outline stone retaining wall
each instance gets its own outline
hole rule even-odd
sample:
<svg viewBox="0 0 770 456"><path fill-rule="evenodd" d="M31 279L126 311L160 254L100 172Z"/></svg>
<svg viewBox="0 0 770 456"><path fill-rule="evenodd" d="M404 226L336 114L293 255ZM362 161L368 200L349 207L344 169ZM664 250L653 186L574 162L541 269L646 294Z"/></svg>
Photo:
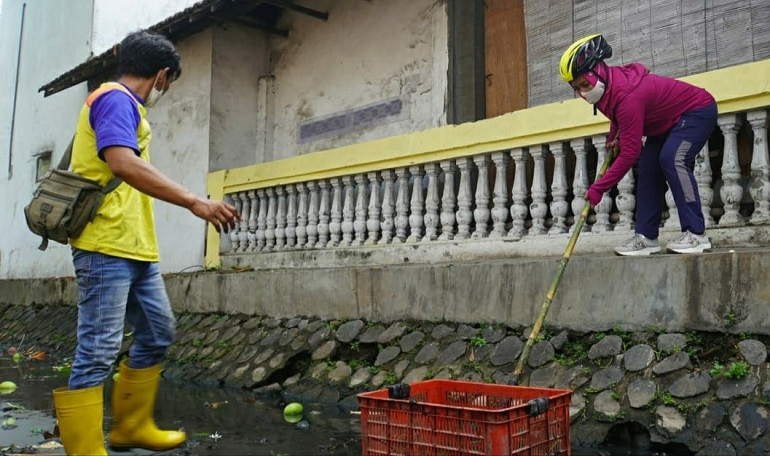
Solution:
<svg viewBox="0 0 770 456"><path fill-rule="evenodd" d="M700 456L770 453L770 365L767 361L768 337L695 332L674 335L651 327L645 332L627 333L619 330L585 334L547 329L532 350L524 380L532 386L572 389L571 426L573 444L596 445L606 440L645 447L653 442L681 444ZM355 408L355 394L399 382L409 383L434 378L507 384L528 332L528 328L513 328L495 323L472 325L443 322L398 322L386 325L359 320L339 321L297 317L280 319L258 316L189 313L178 316L177 342L169 352L165 377L189 381L219 384L251 390L256 394L282 394L286 397L335 403ZM30 306L0 305L0 345L31 344L64 355L72 353L75 340L76 309L70 306Z"/></svg>

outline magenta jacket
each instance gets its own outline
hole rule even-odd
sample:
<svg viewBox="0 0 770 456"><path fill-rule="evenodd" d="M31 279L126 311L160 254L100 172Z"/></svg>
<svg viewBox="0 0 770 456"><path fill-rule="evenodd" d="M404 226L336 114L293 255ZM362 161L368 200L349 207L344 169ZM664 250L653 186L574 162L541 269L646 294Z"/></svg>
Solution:
<svg viewBox="0 0 770 456"><path fill-rule="evenodd" d="M600 65L594 70L608 83L604 94L596 106L611 122L611 126L608 141L614 140L619 130L620 136L620 153L603 177L591 186L604 194L620 181L633 166L640 156L642 149L642 136L658 136L667 134L674 126L683 113L707 107L715 101L712 95L704 89L675 79L652 74L640 62L623 66L606 66Z"/></svg>

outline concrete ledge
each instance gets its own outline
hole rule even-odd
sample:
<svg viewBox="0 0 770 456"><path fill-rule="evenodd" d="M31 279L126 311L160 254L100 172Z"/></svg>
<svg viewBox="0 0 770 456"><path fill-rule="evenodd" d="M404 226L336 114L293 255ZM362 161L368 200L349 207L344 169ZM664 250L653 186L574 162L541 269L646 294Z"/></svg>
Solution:
<svg viewBox="0 0 770 456"><path fill-rule="evenodd" d="M358 264L345 267L296 267L276 269L261 269L239 273L200 273L168 275L166 281L172 304L177 312L216 312L277 317L305 316L341 319L360 319L388 322L407 319L430 321L477 322L500 322L514 327L533 323L558 265L559 257L459 261L453 254L452 262L421 264L361 265L367 258L355 257ZM618 326L626 330L638 330L653 327L674 331L693 330L743 332L770 334L770 282L766 278L770 265L770 248L728 250L699 255L657 255L646 258L631 258L585 255L575 257L570 262L547 319L547 325L582 331L602 331ZM0 281L0 303L23 304L75 304L77 293L74 278Z"/></svg>
<svg viewBox="0 0 770 456"><path fill-rule="evenodd" d="M457 241L433 241L416 243L342 247L307 250L287 250L267 252L247 252L222 255L222 270L249 268L257 269L328 268L368 267L414 264L454 264L495 260L539 259L563 256L570 234L553 235L526 237L520 240L501 238L472 239ZM715 249L757 248L770 245L770 226L713 229L707 232ZM611 255L613 248L627 240L633 234L632 230L619 228L615 231L597 233L591 232L581 233L572 258L587 255ZM681 233L677 230L663 230L660 235L661 246L666 244Z"/></svg>
<svg viewBox="0 0 770 456"><path fill-rule="evenodd" d="M403 319L466 322L501 322L510 325L529 325L534 321L558 265L558 258L541 259L491 260L459 263L330 268L316 267L260 270L234 274L194 274L169 278L169 290L179 310L194 312L214 311L287 317L302 315L344 319L360 318L385 322ZM547 319L549 325L583 331L601 331L618 326L629 331L655 327L673 331L692 330L770 333L770 283L763 279L770 264L770 249L744 249L696 255L658 255L646 258L579 256L571 260Z"/></svg>

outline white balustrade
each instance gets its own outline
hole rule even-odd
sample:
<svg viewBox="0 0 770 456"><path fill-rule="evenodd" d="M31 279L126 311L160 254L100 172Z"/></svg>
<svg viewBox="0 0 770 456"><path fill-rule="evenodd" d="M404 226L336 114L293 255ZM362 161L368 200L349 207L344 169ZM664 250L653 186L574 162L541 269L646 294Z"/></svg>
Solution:
<svg viewBox="0 0 770 456"><path fill-rule="evenodd" d="M573 189L574 197L571 205L572 211L576 221L583 210L587 201L586 196L589 185L586 140L585 138L580 138L570 141L570 146L574 152L576 161L573 182ZM591 229L586 222L582 231L587 231ZM577 225L573 224L570 231Z"/></svg>
<svg viewBox="0 0 770 456"><path fill-rule="evenodd" d="M491 212L493 224L493 228L490 234L490 238L501 238L507 235L506 224L509 215L508 204L508 196L507 169L510 160L510 156L508 152L496 152L491 154L491 159L495 166L495 180L493 194L493 208Z"/></svg>
<svg viewBox="0 0 770 456"><path fill-rule="evenodd" d="M394 192L395 172L392 170L386 170L381 173L384 185L382 204L382 221L381 225L382 231L382 237L378 243L381 244L387 244L391 242L394 236L395 222L394 218L395 212Z"/></svg>
<svg viewBox="0 0 770 456"><path fill-rule="evenodd" d="M321 228L319 217L319 183L315 181L311 181L307 185L309 193L308 220L307 229L307 241L304 248L314 248L319 241L318 241Z"/></svg>
<svg viewBox="0 0 770 456"><path fill-rule="evenodd" d="M256 191L253 190L246 193L250 201L250 210L248 213L248 251L252 252L256 251L257 247L256 231L257 225L258 200Z"/></svg>
<svg viewBox="0 0 770 456"><path fill-rule="evenodd" d="M276 245L276 237L275 233L276 223L276 218L277 202L275 190L271 188L266 189L268 200L268 207L265 232L266 242L265 251L273 251Z"/></svg>
<svg viewBox="0 0 770 456"><path fill-rule="evenodd" d="M247 192L240 192L239 196L241 203L241 208L238 213L244 214L239 222L237 223L238 227L237 233L239 244L238 252L245 252L248 247L248 215L250 211L250 201L247 195Z"/></svg>
<svg viewBox="0 0 770 456"><path fill-rule="evenodd" d="M548 210L548 206L546 202L547 191L546 184L546 179L545 160L547 153L547 147L542 145L529 147L530 154L534 161L534 173L531 191L532 201L530 205L530 213L532 217L532 226L528 233L532 235L542 235L548 232L545 226L545 221Z"/></svg>
<svg viewBox="0 0 770 456"><path fill-rule="evenodd" d="M455 173L456 167L454 161L442 161L440 165L444 175L444 183L441 202L441 213L440 217L441 225L441 233L438 239L445 240L452 240L454 237L454 226L456 221L455 210L456 201L455 188Z"/></svg>
<svg viewBox="0 0 770 456"><path fill-rule="evenodd" d="M440 168L439 163L433 163L425 166L425 171L428 177L428 187L425 202L425 210L424 223L426 231L422 241L432 241L438 239L438 232L439 216L438 212L440 205L438 184Z"/></svg>
<svg viewBox="0 0 770 456"><path fill-rule="evenodd" d="M739 208L743 195L743 189L739 182L741 175L739 163L737 143L737 135L743 120L736 114L721 115L718 120L718 124L724 135L724 153L721 171L723 183L720 193L721 198L724 204L724 213L719 222L719 226L739 226L743 224L743 218L739 212Z"/></svg>
<svg viewBox="0 0 770 456"><path fill-rule="evenodd" d="M770 159L768 156L767 133L768 121L768 112L764 109L747 113L747 119L752 129L754 137L751 167L751 176L750 191L754 204L754 211L750 219L751 224L760 224L770 222Z"/></svg>
<svg viewBox="0 0 770 456"><path fill-rule="evenodd" d="M396 233L393 243L402 243L406 242L409 223L409 187L408 183L409 177L409 172L407 168L400 168L395 171L398 178L398 190L396 202L396 217L395 221Z"/></svg>
<svg viewBox="0 0 770 456"><path fill-rule="evenodd" d="M525 227L526 220L528 213L528 207L525 202L528 196L527 185L527 163L529 156L528 151L522 148L517 148L510 151L515 164L515 172L512 190L511 194L513 203L510 209L512 218L512 227L508 234L515 239L520 238L528 233Z"/></svg>
<svg viewBox="0 0 770 456"><path fill-rule="evenodd" d="M476 242L486 239L493 241L567 235L586 202L586 193L590 185L588 166L596 163L597 173L607 152L604 135L598 135L479 154L368 172L230 193L225 196L243 216L229 235L230 253L265 252L287 249L359 248L363 246L451 241ZM768 109L755 109L748 112L720 114L718 125L724 137L724 148L710 150L707 143L694 159L694 174L706 225L708 229L766 225L770 224L770 154L767 143ZM636 205L634 172L630 170L617 185L617 190L603 196L587 229L595 233L633 230ZM665 196L669 214L664 225L668 231L681 229L677 211L670 189ZM754 137L751 145L738 142L739 132ZM712 162L718 174L713 177Z"/></svg>
<svg viewBox="0 0 770 456"><path fill-rule="evenodd" d="M268 201L267 194L265 189L258 189L257 193L259 200L259 211L257 219L257 228L256 233L257 245L257 249L261 251L266 247L266 225Z"/></svg>
<svg viewBox="0 0 770 456"><path fill-rule="evenodd" d="M370 183L370 189L368 212L368 218L366 222L366 230L368 233L365 243L367 245L376 245L380 236L381 223L380 220L381 211L380 190L380 185L381 179L378 172L370 172L367 176Z"/></svg>
<svg viewBox="0 0 770 456"><path fill-rule="evenodd" d="M299 203L297 217L297 225L296 230L297 244L298 248L302 248L306 246L307 242L308 207L308 197L307 188L304 183L295 184L295 188L299 195Z"/></svg>
<svg viewBox="0 0 770 456"><path fill-rule="evenodd" d="M356 190L355 218L353 226L355 235L355 240L353 244L359 246L364 245L366 240L367 228L367 188L368 180L365 174L359 174L355 176Z"/></svg>
<svg viewBox="0 0 770 456"><path fill-rule="evenodd" d="M610 231L614 228L610 222L610 214L613 203L608 191L602 197L599 203L594 208L596 215L596 221L591 228L591 232L605 232ZM606 136L592 136L592 142L597 154L597 177L608 152L606 149Z"/></svg>
<svg viewBox="0 0 770 456"><path fill-rule="evenodd" d="M342 178L342 182L344 186L344 197L342 214L343 214L341 227L342 231L342 241L340 245L345 246L349 246L353 244L354 221L354 204L355 190L353 176L347 176Z"/></svg>
<svg viewBox="0 0 770 456"><path fill-rule="evenodd" d="M490 197L489 180L489 171L490 157L487 153L483 155L474 157L473 161L478 170L478 176L475 195L475 209L473 212L475 228L471 238L484 238L488 236L488 226L491 213L488 206Z"/></svg>
<svg viewBox="0 0 770 456"><path fill-rule="evenodd" d="M283 186L278 186L277 190L278 208L277 212L275 234L276 241L275 250L283 250L286 246L286 233L285 231L287 223L287 217L286 192Z"/></svg>
<svg viewBox="0 0 770 456"><path fill-rule="evenodd" d="M331 180L332 189L331 220L329 228L330 230L330 241L329 245L333 247L340 245L342 229L341 227L342 215L342 180L339 178L335 178Z"/></svg>
<svg viewBox="0 0 770 456"><path fill-rule="evenodd" d="M554 158L554 169L552 187L552 200L550 205L550 209L552 216L552 225L548 234L559 234L567 232L566 219L570 208L567 202L568 190L567 178L566 153L564 143L560 142L550 143L549 148Z"/></svg>
<svg viewBox="0 0 770 456"><path fill-rule="evenodd" d="M233 253L238 252L240 244L238 233L239 229L239 224L236 224L236 227L229 232L229 238L231 243L230 247L230 251ZM241 213L242 205L240 199L240 194L234 193L229 195L233 205L239 213Z"/></svg>
<svg viewBox="0 0 770 456"><path fill-rule="evenodd" d="M615 226L616 229L630 230L634 230L634 211L636 204L636 200L634 192L634 182L633 169L630 169L618 184L618 194L615 201L619 214L619 219Z"/></svg>
<svg viewBox="0 0 770 456"><path fill-rule="evenodd" d="M457 199L458 205L457 219L458 227L458 231L455 238L460 240L470 238L470 225L473 216L472 207L473 203L471 191L472 165L473 161L469 158L463 158L456 161L457 166L460 171L460 180Z"/></svg>
<svg viewBox="0 0 770 456"><path fill-rule="evenodd" d="M288 194L287 199L287 219L285 232L286 240L286 246L288 249L292 249L296 246L297 242L296 225L297 227L297 212L296 189L294 185L289 185L285 187Z"/></svg>
<svg viewBox="0 0 770 456"><path fill-rule="evenodd" d="M410 166L409 171L412 177L412 190L410 206L411 212L408 219L409 221L410 234L406 242L419 242L422 238L422 229L424 222L424 215L423 178L424 172L421 166Z"/></svg>
<svg viewBox="0 0 770 456"><path fill-rule="evenodd" d="M308 248L323 248L327 246L330 240L330 198L331 184L325 180L321 180L318 184L320 191L320 201L318 204L318 210L317 241L316 237L310 238ZM312 201L313 206L314 208L316 203Z"/></svg>

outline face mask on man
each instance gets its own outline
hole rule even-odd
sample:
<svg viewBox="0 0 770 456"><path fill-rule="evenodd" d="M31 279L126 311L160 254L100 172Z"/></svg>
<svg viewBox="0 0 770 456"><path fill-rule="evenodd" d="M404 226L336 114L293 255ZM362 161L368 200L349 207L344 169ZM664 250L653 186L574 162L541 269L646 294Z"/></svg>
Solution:
<svg viewBox="0 0 770 456"><path fill-rule="evenodd" d="M580 92L581 97L591 104L596 104L601 99L603 95L605 90L605 86L603 82L597 81L593 88L586 92Z"/></svg>
<svg viewBox="0 0 770 456"><path fill-rule="evenodd" d="M152 87L150 93L145 101L144 107L152 107L158 102L165 92L156 88L157 83L160 75L157 75L154 82Z"/></svg>

